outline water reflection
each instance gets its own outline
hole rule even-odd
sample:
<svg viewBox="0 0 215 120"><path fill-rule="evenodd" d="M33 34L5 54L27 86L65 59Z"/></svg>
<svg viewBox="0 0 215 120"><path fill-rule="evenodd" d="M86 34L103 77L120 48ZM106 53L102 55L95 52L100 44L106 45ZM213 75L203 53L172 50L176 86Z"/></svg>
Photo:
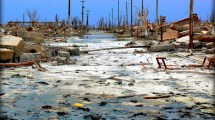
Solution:
<svg viewBox="0 0 215 120"><path fill-rule="evenodd" d="M67 42L70 43L100 43L101 41L108 40L116 40L116 38L114 34L105 33L100 31L90 31L92 32L88 32L90 33L81 37L76 36L74 37L68 38Z"/></svg>

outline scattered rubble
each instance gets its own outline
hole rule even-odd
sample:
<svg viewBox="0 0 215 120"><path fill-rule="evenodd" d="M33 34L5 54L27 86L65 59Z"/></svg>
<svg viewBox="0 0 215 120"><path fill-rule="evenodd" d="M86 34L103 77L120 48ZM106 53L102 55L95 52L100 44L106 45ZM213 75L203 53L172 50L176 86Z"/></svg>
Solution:
<svg viewBox="0 0 215 120"><path fill-rule="evenodd" d="M18 26L14 23L8 23L7 27L1 28L0 31L1 40L0 45L0 65L3 69L1 79L2 91L0 94L3 106L2 118L25 119L36 119L40 118L55 119L140 119L205 119L214 119L213 86L214 69L215 61L214 26L210 23L201 23L197 15L194 15L194 31L193 54L189 54L189 23L188 18L168 24L163 27L163 41L160 40L160 33L155 33L155 29L153 24L149 24L148 28L137 26L131 29L125 27L121 29L115 30L115 35L120 39L115 39L111 33L107 33L94 31L89 33L86 37L74 37L71 41L68 37L68 30L63 23L59 29L51 25L42 25L35 23L31 26ZM76 31L71 29L71 35L81 35ZM94 34L98 39L94 40ZM99 34L105 34L104 36ZM66 44L60 45L62 43Z"/></svg>

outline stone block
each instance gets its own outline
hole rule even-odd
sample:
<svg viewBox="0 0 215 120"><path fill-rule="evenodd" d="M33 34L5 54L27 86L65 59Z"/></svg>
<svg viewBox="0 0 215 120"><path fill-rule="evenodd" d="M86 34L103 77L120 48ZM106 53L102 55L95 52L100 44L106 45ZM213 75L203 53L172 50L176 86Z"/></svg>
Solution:
<svg viewBox="0 0 215 120"><path fill-rule="evenodd" d="M58 51L58 56L63 57L64 57L68 60L70 57L70 53L65 51Z"/></svg>

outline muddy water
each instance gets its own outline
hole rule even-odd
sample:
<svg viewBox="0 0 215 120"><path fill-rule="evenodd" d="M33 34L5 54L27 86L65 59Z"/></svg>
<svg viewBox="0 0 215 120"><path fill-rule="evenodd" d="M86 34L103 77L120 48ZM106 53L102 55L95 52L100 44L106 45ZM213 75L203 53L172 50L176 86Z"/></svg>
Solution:
<svg viewBox="0 0 215 120"><path fill-rule="evenodd" d="M70 59L76 59L77 63L74 65L52 66L48 63L42 63L42 66L49 70L46 72L41 72L31 67L9 68L2 69L1 82L1 116L4 118L33 120L40 119L51 119L80 120L85 119L89 120L93 119L120 120L141 120L164 119L189 119L193 120L206 119L214 119L214 104L213 100L214 96L214 81L213 70L206 70L202 68L181 68L174 71L166 71L163 69L158 69L155 58L159 56L167 57L167 63L181 65L194 64L198 62L190 58L179 57L177 52L165 53L167 52L155 53L150 53L146 52L141 54L133 54L134 48L129 49L111 50L90 52L89 54L84 54L80 56L74 56ZM118 47L123 46L131 40L129 38L124 41L117 41L113 35L100 32L90 32L90 35L87 35L82 38L73 37L68 39L68 45L73 44L87 44L89 47L82 47L81 50L88 50L104 48ZM162 95L169 95L172 97L159 99L143 99L147 95L153 96ZM151 64L144 67L138 64L141 62L147 63L147 59ZM78 108L73 106L74 103L80 103L85 106ZM196 54L203 56L201 52ZM145 51L147 49L137 49ZM143 42L137 42L139 45Z"/></svg>

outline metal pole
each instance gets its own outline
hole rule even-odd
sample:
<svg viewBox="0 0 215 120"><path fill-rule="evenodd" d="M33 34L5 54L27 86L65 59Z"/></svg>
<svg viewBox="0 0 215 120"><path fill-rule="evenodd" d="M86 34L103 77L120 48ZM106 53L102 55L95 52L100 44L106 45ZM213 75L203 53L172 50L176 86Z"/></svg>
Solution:
<svg viewBox="0 0 215 120"><path fill-rule="evenodd" d="M68 0L68 31L70 34L70 0Z"/></svg>
<svg viewBox="0 0 215 120"><path fill-rule="evenodd" d="M158 26L159 22L158 17L158 0L156 0L156 33L158 36Z"/></svg>
<svg viewBox="0 0 215 120"><path fill-rule="evenodd" d="M118 1L118 30L120 26L120 20L119 19L120 15L119 10L120 9L119 6L119 0Z"/></svg>
<svg viewBox="0 0 215 120"><path fill-rule="evenodd" d="M189 28L190 34L189 32L190 36L189 34L190 38L189 45L189 49L192 49L193 47L193 0L190 0L190 22L189 20L190 23Z"/></svg>

